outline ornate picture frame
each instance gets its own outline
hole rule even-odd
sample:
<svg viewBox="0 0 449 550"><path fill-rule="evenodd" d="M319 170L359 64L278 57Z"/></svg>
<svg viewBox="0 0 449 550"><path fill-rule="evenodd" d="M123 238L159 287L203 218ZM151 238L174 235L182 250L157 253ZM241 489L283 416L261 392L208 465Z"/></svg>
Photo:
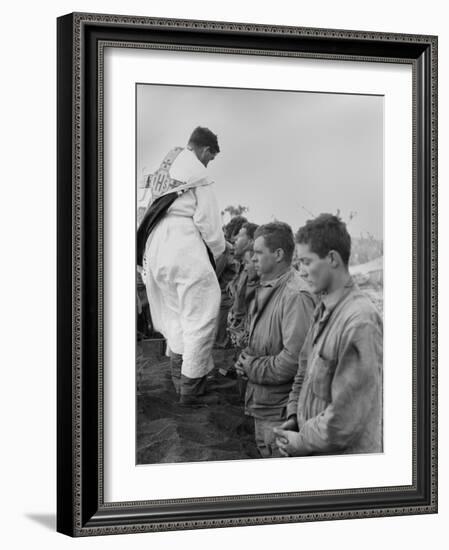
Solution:
<svg viewBox="0 0 449 550"><path fill-rule="evenodd" d="M437 37L431 36L275 26L96 14L75 13L58 18L58 203L58 336L58 472L57 531L72 536L80 536L251 525L428 513L437 513ZM348 61L405 64L412 67L413 157L412 161L413 215L413 305L412 380L413 422L412 481L411 485L294 492L184 498L180 487L179 499L153 499L150 489L147 500L137 501L104 502L104 358L103 353L104 267L103 263L104 225L103 123L104 49L110 47L152 48L172 51L209 52L231 55L294 57Z"/></svg>

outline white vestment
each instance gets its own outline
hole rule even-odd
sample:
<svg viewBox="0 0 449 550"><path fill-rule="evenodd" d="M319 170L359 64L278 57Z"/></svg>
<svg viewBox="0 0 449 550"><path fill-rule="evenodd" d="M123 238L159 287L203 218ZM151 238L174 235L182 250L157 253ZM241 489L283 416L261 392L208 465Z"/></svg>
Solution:
<svg viewBox="0 0 449 550"><path fill-rule="evenodd" d="M175 200L148 238L145 249L143 277L146 287L154 327L166 337L169 349L183 356L182 374L190 378L201 378L213 369L212 348L214 343L221 297L219 284L207 253L205 242L216 259L223 253L225 246L220 213L213 189L213 182L209 179L205 168L192 151L184 149L175 160L170 168L170 176L188 186L200 183L195 187L187 190Z"/></svg>

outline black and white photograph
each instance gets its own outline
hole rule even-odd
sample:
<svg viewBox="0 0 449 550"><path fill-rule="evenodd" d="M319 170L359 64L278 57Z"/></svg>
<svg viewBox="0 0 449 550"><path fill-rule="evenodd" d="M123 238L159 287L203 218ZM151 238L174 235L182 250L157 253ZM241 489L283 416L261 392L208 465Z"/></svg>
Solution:
<svg viewBox="0 0 449 550"><path fill-rule="evenodd" d="M384 424L383 395L384 97L374 94L324 93L317 90L275 90L169 85L141 82L136 85L136 465L212 461L382 453Z"/></svg>
<svg viewBox="0 0 449 550"><path fill-rule="evenodd" d="M57 531L73 537L179 531L203 530L249 526L302 523L312 545L323 536L324 522L342 524L341 533L330 531L329 540L378 541L361 526L360 536L347 537L346 519L363 519L365 524L391 516L432 515L438 513L437 346L438 38L431 28L407 28L402 18L375 27L343 16L335 27L320 14L313 27L300 13L297 20L222 21L173 13L173 17L76 12L58 17L57 124ZM277 546L292 538L278 536Z"/></svg>

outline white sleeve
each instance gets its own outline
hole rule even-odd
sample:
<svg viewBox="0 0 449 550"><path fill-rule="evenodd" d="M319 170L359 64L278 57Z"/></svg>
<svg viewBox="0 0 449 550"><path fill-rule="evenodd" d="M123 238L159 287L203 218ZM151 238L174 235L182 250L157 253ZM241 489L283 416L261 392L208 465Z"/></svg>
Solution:
<svg viewBox="0 0 449 550"><path fill-rule="evenodd" d="M222 227L220 211L218 205L213 188L212 184L201 186L195 188L194 192L197 199L197 204L193 219L195 225L198 229L203 239L213 254L214 258L218 258L225 250L225 241Z"/></svg>

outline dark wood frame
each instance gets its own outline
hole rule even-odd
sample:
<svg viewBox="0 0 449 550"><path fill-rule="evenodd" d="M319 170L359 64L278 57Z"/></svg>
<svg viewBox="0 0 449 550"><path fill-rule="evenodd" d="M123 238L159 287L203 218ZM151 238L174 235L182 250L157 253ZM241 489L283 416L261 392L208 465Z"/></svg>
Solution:
<svg viewBox="0 0 449 550"><path fill-rule="evenodd" d="M94 14L69 14L58 19L58 223L58 460L57 531L73 536L78 536L306 521L437 512L437 54L437 37L431 36L256 25L250 24L176 20ZM413 318L413 482L410 486L331 491L156 501L104 503L102 472L103 373L102 344L103 281L102 276L102 184L102 47L110 43L122 47L133 46L198 51L219 51L225 54L281 55L412 64L413 71Z"/></svg>

